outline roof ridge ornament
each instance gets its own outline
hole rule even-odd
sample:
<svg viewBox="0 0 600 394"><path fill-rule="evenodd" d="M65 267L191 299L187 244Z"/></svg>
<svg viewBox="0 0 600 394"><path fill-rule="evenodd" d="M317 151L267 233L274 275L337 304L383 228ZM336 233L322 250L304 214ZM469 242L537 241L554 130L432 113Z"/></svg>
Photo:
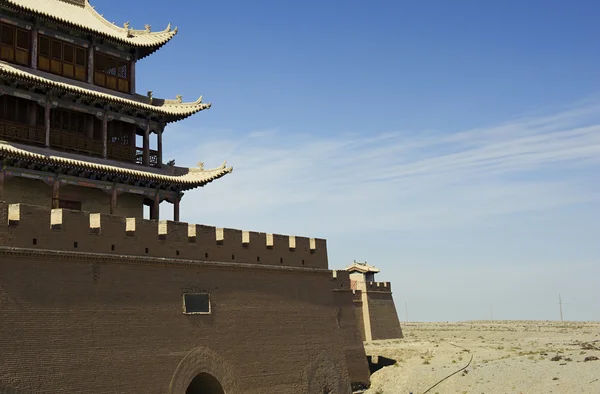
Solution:
<svg viewBox="0 0 600 394"><path fill-rule="evenodd" d="M178 103L182 103L183 101L183 96L181 95L176 95L176 99Z"/></svg>
<svg viewBox="0 0 600 394"><path fill-rule="evenodd" d="M151 32L151 25L149 24L145 24L144 27L146 32L149 33Z"/></svg>

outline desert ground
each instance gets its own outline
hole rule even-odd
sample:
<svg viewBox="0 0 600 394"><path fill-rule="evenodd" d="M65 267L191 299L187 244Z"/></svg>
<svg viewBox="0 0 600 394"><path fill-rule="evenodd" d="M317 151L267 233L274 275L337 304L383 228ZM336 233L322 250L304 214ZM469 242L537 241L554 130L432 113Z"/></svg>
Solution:
<svg viewBox="0 0 600 394"><path fill-rule="evenodd" d="M396 360L395 364L383 368L372 375L372 386L365 394L472 393L476 394L513 393L519 394L574 393L600 394L600 323L570 322L521 321L472 321L455 323L403 323L404 339L367 342L365 346L368 355L377 355ZM460 371L432 388L439 381L456 371Z"/></svg>

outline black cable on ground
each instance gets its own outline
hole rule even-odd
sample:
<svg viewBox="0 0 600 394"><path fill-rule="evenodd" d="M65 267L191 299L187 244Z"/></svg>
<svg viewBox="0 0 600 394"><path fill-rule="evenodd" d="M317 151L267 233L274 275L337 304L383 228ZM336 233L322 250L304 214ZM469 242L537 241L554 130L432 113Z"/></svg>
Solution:
<svg viewBox="0 0 600 394"><path fill-rule="evenodd" d="M471 354L471 357L467 365L458 370L451 374L445 377L423 392L423 394L425 394L444 381L469 367L473 359L473 355L470 350L455 344L449 343L451 345L465 350Z"/></svg>

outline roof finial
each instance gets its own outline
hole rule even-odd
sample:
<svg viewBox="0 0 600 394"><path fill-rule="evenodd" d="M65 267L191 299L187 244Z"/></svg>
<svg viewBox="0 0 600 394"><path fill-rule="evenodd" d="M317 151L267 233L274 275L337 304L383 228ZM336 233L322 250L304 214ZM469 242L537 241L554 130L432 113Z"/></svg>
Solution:
<svg viewBox="0 0 600 394"><path fill-rule="evenodd" d="M146 32L150 33L151 31L151 25L147 24L143 27L145 27Z"/></svg>

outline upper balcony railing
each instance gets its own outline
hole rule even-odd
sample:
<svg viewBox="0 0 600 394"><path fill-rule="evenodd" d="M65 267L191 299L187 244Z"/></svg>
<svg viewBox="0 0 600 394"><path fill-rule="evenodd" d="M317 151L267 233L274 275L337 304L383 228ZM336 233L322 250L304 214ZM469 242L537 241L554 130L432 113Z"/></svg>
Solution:
<svg viewBox="0 0 600 394"><path fill-rule="evenodd" d="M76 133L68 132L54 128L50 130L50 148L65 151L97 157L103 157L103 144L101 140L89 138ZM5 121L0 121L0 139L8 141L32 145L45 146L45 131L44 127L36 126L31 126ZM128 146L107 142L107 158L113 160L124 162L141 164L141 158L135 148ZM151 162L151 166L156 166L158 154L152 150L150 156Z"/></svg>
<svg viewBox="0 0 600 394"><path fill-rule="evenodd" d="M4 121L0 121L0 139L34 145L45 145L45 131L43 127L30 126Z"/></svg>

